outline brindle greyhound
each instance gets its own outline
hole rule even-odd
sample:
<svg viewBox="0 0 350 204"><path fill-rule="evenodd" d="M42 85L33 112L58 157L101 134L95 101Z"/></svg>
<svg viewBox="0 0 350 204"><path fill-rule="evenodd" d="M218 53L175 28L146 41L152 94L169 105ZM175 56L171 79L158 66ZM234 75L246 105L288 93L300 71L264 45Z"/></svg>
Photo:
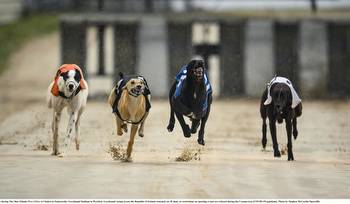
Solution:
<svg viewBox="0 0 350 204"><path fill-rule="evenodd" d="M302 104L300 103L294 108L292 108L292 95L291 90L289 86L283 83L274 83L270 88L270 94L272 98L272 102L267 105L263 105L268 96L268 88L266 88L263 94L261 99L260 110L261 118L263 119L262 130L262 145L265 150L267 141L266 136L266 130L267 128L266 123L266 119L268 116L271 136L273 145L274 155L276 158L281 156L280 152L278 148L278 144L276 134L276 119L278 123L282 123L284 118L286 124L286 128L288 140L287 149L288 147L288 161L294 160L292 148L292 133L295 140L298 136L297 123L297 117L302 116Z"/></svg>
<svg viewBox="0 0 350 204"><path fill-rule="evenodd" d="M206 72L203 60L196 59L191 61L185 66L181 70L171 88L169 94L169 100L171 109L169 123L167 127L168 131L171 132L173 131L175 123L174 112L179 122L185 137L191 137L191 134L195 134L200 124L197 142L202 145L205 145L204 136L204 131L207 120L210 112L210 108L212 100L212 90ZM184 115L190 118L192 122L191 128L187 125L184 119Z"/></svg>

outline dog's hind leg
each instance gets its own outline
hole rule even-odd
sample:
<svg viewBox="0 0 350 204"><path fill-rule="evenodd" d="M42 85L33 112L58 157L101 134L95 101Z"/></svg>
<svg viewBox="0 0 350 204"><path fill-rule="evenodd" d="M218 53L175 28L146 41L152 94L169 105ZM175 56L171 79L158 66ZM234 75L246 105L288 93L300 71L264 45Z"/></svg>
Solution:
<svg viewBox="0 0 350 204"><path fill-rule="evenodd" d="M57 155L59 154L58 139L58 129L60 121L61 116L61 112L58 112L54 111L53 116L52 128L53 136L53 150L52 155Z"/></svg>
<svg viewBox="0 0 350 204"><path fill-rule="evenodd" d="M134 142L134 140L138 127L138 125L132 125L130 134L130 138L128 143L127 152L127 157L125 161L130 162L132 161L131 154Z"/></svg>

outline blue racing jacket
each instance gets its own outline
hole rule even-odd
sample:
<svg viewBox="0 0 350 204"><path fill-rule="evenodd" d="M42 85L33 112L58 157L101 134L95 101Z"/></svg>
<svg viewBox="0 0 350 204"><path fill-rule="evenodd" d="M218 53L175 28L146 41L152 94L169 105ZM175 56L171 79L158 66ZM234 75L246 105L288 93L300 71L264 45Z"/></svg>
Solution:
<svg viewBox="0 0 350 204"><path fill-rule="evenodd" d="M176 82L176 87L175 92L173 98L174 99L178 98L181 94L182 88L184 83L183 83L187 76L187 65L186 65L184 66L183 66L175 78ZM208 107L208 98L210 93L212 93L212 88L210 83L208 79L208 75L206 70L204 74L204 79L206 94L206 100L203 101L202 107L202 111L206 111Z"/></svg>

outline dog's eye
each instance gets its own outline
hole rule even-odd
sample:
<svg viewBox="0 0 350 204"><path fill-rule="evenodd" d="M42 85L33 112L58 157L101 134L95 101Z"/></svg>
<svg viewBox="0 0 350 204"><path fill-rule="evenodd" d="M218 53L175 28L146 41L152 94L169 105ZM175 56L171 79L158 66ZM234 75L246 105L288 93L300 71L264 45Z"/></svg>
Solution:
<svg viewBox="0 0 350 204"><path fill-rule="evenodd" d="M68 79L68 73L66 72L62 73L61 75L65 81Z"/></svg>
<svg viewBox="0 0 350 204"><path fill-rule="evenodd" d="M134 85L136 83L133 81L131 81L131 84Z"/></svg>

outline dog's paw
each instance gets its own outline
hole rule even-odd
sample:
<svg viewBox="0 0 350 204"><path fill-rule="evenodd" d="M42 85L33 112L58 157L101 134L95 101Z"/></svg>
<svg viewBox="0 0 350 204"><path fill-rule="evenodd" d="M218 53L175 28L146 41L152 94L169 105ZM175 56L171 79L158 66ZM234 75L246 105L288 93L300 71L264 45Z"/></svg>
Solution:
<svg viewBox="0 0 350 204"><path fill-rule="evenodd" d="M274 151L274 157L281 157L281 155L280 151Z"/></svg>
<svg viewBox="0 0 350 204"><path fill-rule="evenodd" d="M54 150L51 154L52 156L56 156L60 154L61 153L56 150Z"/></svg>
<svg viewBox="0 0 350 204"><path fill-rule="evenodd" d="M293 130L293 136L296 141L298 134L298 130Z"/></svg>
<svg viewBox="0 0 350 204"><path fill-rule="evenodd" d="M197 140L198 144L205 146L205 142L204 139L199 139Z"/></svg>
<svg viewBox="0 0 350 204"><path fill-rule="evenodd" d="M122 124L124 125L121 125L122 130L126 133L128 132L127 124Z"/></svg>
<svg viewBox="0 0 350 204"><path fill-rule="evenodd" d="M262 146L264 150L265 150L267 142L267 141L266 137L265 139L262 139L261 143L262 141Z"/></svg>
<svg viewBox="0 0 350 204"><path fill-rule="evenodd" d="M77 151L79 151L80 148L80 144L79 140L75 139L75 146Z"/></svg>
<svg viewBox="0 0 350 204"><path fill-rule="evenodd" d="M174 128L174 124L173 123L169 123L169 125L167 127L168 132L172 132Z"/></svg>
<svg viewBox="0 0 350 204"><path fill-rule="evenodd" d="M184 137L188 138L191 137L191 131L188 125L187 124L183 130Z"/></svg>
<svg viewBox="0 0 350 204"><path fill-rule="evenodd" d="M194 126L193 124L191 128L191 133L194 134L196 133L199 126L199 122L198 125Z"/></svg>
<svg viewBox="0 0 350 204"><path fill-rule="evenodd" d="M61 158L66 157L66 154L62 152L61 154L60 152L57 156Z"/></svg>
<svg viewBox="0 0 350 204"><path fill-rule="evenodd" d="M127 158L126 158L122 161L125 162L132 162L133 161L131 157Z"/></svg>
<svg viewBox="0 0 350 204"><path fill-rule="evenodd" d="M117 135L122 136L123 135L123 131L120 129L118 130L117 131Z"/></svg>
<svg viewBox="0 0 350 204"><path fill-rule="evenodd" d="M294 157L292 153L291 155L288 155L288 161L294 161Z"/></svg>

